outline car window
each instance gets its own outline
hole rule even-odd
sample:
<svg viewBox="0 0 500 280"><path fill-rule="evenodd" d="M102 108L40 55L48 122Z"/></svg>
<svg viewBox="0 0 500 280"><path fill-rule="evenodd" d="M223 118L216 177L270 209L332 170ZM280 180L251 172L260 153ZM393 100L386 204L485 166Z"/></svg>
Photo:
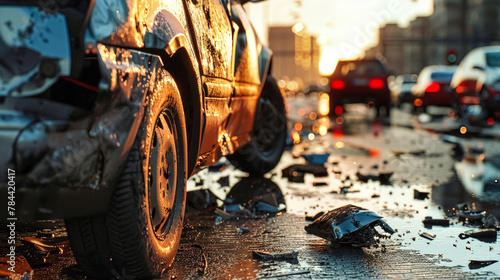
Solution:
<svg viewBox="0 0 500 280"><path fill-rule="evenodd" d="M486 53L486 62L488 66L493 67L500 67L500 52L496 52L494 53Z"/></svg>
<svg viewBox="0 0 500 280"><path fill-rule="evenodd" d="M451 81L453 74L453 72L433 72L431 75L431 79L434 80L447 81Z"/></svg>

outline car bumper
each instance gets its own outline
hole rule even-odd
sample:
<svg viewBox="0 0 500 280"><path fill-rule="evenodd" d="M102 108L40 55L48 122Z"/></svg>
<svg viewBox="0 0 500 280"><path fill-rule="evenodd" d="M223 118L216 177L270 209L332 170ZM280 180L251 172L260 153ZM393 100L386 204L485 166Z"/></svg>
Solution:
<svg viewBox="0 0 500 280"><path fill-rule="evenodd" d="M338 105L358 103L369 104L367 103L373 102L377 105L386 106L390 104L390 92L358 92L354 93L350 92L346 92L332 91L330 94L331 105Z"/></svg>

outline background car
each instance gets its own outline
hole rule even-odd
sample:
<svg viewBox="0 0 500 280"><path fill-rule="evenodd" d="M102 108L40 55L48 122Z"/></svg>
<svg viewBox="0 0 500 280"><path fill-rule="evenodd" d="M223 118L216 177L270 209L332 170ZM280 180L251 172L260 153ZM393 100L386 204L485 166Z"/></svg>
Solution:
<svg viewBox="0 0 500 280"><path fill-rule="evenodd" d="M408 74L404 75L399 75L393 79L393 81L389 83L391 91L391 101L394 106L399 107L404 103L408 103L413 104L414 98L411 92L412 87L416 84L417 76L416 74Z"/></svg>
<svg viewBox="0 0 500 280"><path fill-rule="evenodd" d="M434 106L451 107L452 103L452 93L450 85L450 82L457 66L431 65L433 66L428 66L422 69L418 76L417 83L413 86L412 91L414 98L414 103L415 108L421 107L426 112L428 106Z"/></svg>
<svg viewBox="0 0 500 280"><path fill-rule="evenodd" d="M500 46L489 46L477 48L468 53L459 65L457 70L452 79L451 86L454 92L454 104L456 109L459 114L463 112L466 107L472 105L480 105L485 112L485 115L489 118L500 115Z"/></svg>
<svg viewBox="0 0 500 280"><path fill-rule="evenodd" d="M271 170L279 161L285 145L287 126L284 97L270 73L272 51L260 42L241 4L247 1L111 1L61 1L51 6L36 0L21 1L2 1L0 5L0 167L0 202L6 206L8 197L14 203L12 184L7 185L7 174L15 184L15 216L18 221L64 218L74 256L89 278L141 279L157 277L172 263L178 248L183 227L187 178L203 167L213 164L226 155L240 169L255 175L261 175ZM1 211L0 218L6 222L6 211Z"/></svg>
<svg viewBox="0 0 500 280"><path fill-rule="evenodd" d="M343 60L339 61L333 73L330 78L330 112L337 115L343 111L342 107L346 104L358 103L373 104L376 109L378 116L381 112L381 108L384 108L383 112L387 117L390 113L390 92L387 81L389 74L384 64L379 60L374 59L372 60Z"/></svg>

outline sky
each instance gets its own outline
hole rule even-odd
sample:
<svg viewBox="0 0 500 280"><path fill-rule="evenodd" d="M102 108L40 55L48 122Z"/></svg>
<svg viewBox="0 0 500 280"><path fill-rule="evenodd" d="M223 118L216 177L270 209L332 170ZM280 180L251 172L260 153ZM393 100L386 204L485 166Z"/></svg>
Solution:
<svg viewBox="0 0 500 280"><path fill-rule="evenodd" d="M377 44L378 28L388 22L398 23L402 27L406 27L411 20L420 15L427 16L432 13L432 0L269 0L259 3L251 3L244 5L259 35L263 41L267 43L267 26L292 26L298 23L304 24L305 31L317 37L317 42L322 46L322 56L320 64L320 72L326 74L332 71L339 59L346 59L358 57L363 55L363 50Z"/></svg>

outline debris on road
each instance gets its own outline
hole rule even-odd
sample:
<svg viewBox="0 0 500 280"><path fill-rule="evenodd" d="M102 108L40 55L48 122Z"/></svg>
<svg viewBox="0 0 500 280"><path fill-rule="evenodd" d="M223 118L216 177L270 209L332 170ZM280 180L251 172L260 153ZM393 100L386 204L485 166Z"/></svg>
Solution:
<svg viewBox="0 0 500 280"><path fill-rule="evenodd" d="M328 157L331 155L327 153L324 154L312 154L304 155L303 153L302 157L308 162L312 164L318 165L322 165L326 163L327 163Z"/></svg>
<svg viewBox="0 0 500 280"><path fill-rule="evenodd" d="M226 212L219 209L216 209L214 210L215 214L216 214L223 219L230 219L235 215Z"/></svg>
<svg viewBox="0 0 500 280"><path fill-rule="evenodd" d="M425 192L417 190L418 189L414 189L414 199L419 200L424 200L429 198L429 192Z"/></svg>
<svg viewBox="0 0 500 280"><path fill-rule="evenodd" d="M328 173L327 169L322 165L316 164L310 164L306 165L300 164L294 164L282 170L282 178L288 178L288 182L293 182L304 183L304 174L307 173L312 174L316 177L327 177Z"/></svg>
<svg viewBox="0 0 500 280"><path fill-rule="evenodd" d="M489 214L486 218L485 216L482 220L484 229L485 228L492 228L497 230L498 232L500 229L500 222L493 214Z"/></svg>
<svg viewBox="0 0 500 280"><path fill-rule="evenodd" d="M28 244L32 245L39 251L53 253L61 253L64 251L59 247L54 245L48 244L42 240L36 238L29 237L22 239L22 240L25 245Z"/></svg>
<svg viewBox="0 0 500 280"><path fill-rule="evenodd" d="M296 260L298 255L298 251L284 252L269 252L265 251L255 250L256 251L252 251L253 258L260 260L288 260L293 259L291 260Z"/></svg>
<svg viewBox="0 0 500 280"><path fill-rule="evenodd" d="M362 174L358 171L356 174L356 176L360 182L368 183L370 180L375 182L378 181L379 181L381 185L391 185L390 179L393 174L393 172L384 173L380 173L377 175L370 174L368 175L364 175Z"/></svg>
<svg viewBox="0 0 500 280"><path fill-rule="evenodd" d="M379 238L387 238L395 232L387 223L382 220L382 217L371 211L354 205L346 205L327 212L305 227L305 230L309 233L331 241L333 245L350 244L355 247L369 247L379 242ZM386 232L390 234L388 235L379 233L374 226L380 226Z"/></svg>
<svg viewBox="0 0 500 280"><path fill-rule="evenodd" d="M249 233L250 233L250 230L247 228L240 226L236 226L236 232L242 235Z"/></svg>
<svg viewBox="0 0 500 280"><path fill-rule="evenodd" d="M421 222L423 222L425 227L428 228L432 228L432 226L442 226L447 227L450 225L450 221L446 219L434 219L430 216L428 216Z"/></svg>
<svg viewBox="0 0 500 280"><path fill-rule="evenodd" d="M471 237L487 243L492 243L497 241L497 233L495 229L485 229L487 230L483 230L465 233L460 233L458 237L461 239L465 239Z"/></svg>
<svg viewBox="0 0 500 280"><path fill-rule="evenodd" d="M475 260L470 260L468 265L469 269L477 269L485 267L495 263L499 261L495 260L489 260L485 261Z"/></svg>
<svg viewBox="0 0 500 280"><path fill-rule="evenodd" d="M328 186L328 182L313 182L313 186L318 187Z"/></svg>
<svg viewBox="0 0 500 280"><path fill-rule="evenodd" d="M433 235L426 232L425 232L418 234L422 237L432 241L433 240L434 240L436 236L435 234Z"/></svg>

